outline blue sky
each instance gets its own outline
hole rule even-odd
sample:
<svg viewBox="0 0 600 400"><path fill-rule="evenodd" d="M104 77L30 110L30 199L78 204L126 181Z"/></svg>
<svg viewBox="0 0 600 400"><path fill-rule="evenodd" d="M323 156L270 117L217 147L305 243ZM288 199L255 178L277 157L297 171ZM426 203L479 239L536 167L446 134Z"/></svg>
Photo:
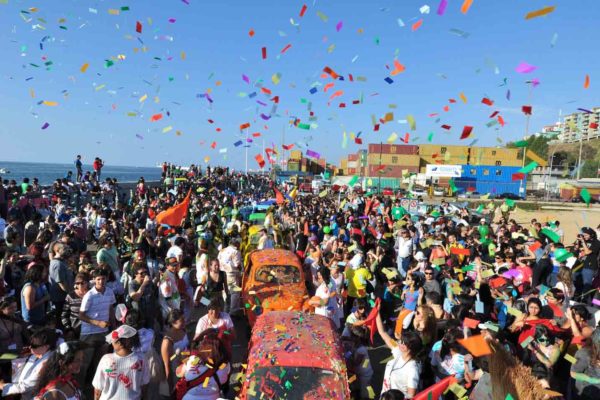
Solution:
<svg viewBox="0 0 600 400"><path fill-rule="evenodd" d="M241 137L240 124L251 123L248 133L262 133L249 147L250 168L256 168L254 156L273 144L293 144L302 150L312 149L336 164L343 155L362 148L349 139L346 149L342 147L342 132L360 132L364 143L386 141L393 131L401 137L410 131L411 143L424 143L433 131L432 143L493 145L523 137L526 122L520 106L533 105L530 133L556 121L560 110L564 114L600 105L597 45L600 4L596 1L492 1L476 0L466 15L459 12L463 0L449 0L444 16L437 15L438 1L372 1L332 0L325 1L227 0L213 1L183 0L30 1L0 0L0 102L0 160L68 162L79 152L88 161L99 155L109 164L149 166L164 160L185 164L202 162L210 156L210 163L243 168L245 148L233 146ZM304 130L289 124L293 116L309 124L308 101L314 116L315 129ZM557 9L547 16L525 21L526 13L551 4ZM395 119L374 132L370 116L380 118L392 111ZM485 127L496 109L505 118L506 126ZM321 77L325 65L346 78L343 82ZM386 83L395 58L407 68ZM530 74L515 73L516 66L523 61L538 67ZM273 95L280 98L276 114L266 121L259 116L271 112ZM464 125L474 126L472 138L459 139ZM415 116L416 130L412 132L405 122L407 115ZM273 93L270 97L260 93L260 82ZM526 81L536 78L541 84L532 90ZM582 88L586 73L591 77L590 89ZM330 95L339 90L345 93L328 104ZM481 103L483 96L495 101L492 108ZM421 18L422 26L414 32L410 26ZM150 122L151 115L163 113L161 121ZM142 34L135 33L136 20L143 24ZM113 16L108 9L130 8ZM428 4L430 13L421 15L419 8ZM453 28L469 34L466 38L451 32ZM213 104L199 96L209 91ZM115 58L114 65L105 68L105 60ZM261 58L261 47L267 48L267 60ZM466 105L458 98L461 92L469 99ZM57 107L38 103L43 101L58 102ZM298 17L303 4L307 5L305 16ZM324 85L334 82L335 86L324 93ZM273 74L282 75L277 85L272 80ZM86 73L79 72L84 63L90 63ZM317 15L318 11L329 18L326 23ZM440 127L443 123L453 127L449 132ZM363 98L363 103L354 106L351 101ZM319 91L313 95L309 91L314 84ZM35 6L38 11L21 14ZM288 43L292 48L279 54ZM43 63L51 60L49 71Z"/></svg>

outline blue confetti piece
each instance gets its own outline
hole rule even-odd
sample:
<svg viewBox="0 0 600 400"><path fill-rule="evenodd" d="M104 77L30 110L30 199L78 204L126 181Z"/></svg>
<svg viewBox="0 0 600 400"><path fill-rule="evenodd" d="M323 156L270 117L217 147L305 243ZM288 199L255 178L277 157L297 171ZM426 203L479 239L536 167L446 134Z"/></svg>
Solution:
<svg viewBox="0 0 600 400"><path fill-rule="evenodd" d="M317 92L317 88L315 87L312 88L308 91L312 94L315 94Z"/></svg>
<svg viewBox="0 0 600 400"><path fill-rule="evenodd" d="M384 79L388 84L392 84L394 81L389 77L387 77Z"/></svg>

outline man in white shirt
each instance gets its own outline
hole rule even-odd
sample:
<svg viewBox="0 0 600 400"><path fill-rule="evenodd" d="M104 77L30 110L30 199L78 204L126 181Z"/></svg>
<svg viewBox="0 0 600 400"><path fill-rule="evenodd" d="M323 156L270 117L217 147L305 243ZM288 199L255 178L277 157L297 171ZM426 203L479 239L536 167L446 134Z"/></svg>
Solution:
<svg viewBox="0 0 600 400"><path fill-rule="evenodd" d="M240 241L238 238L233 238L228 246L219 252L218 257L221 269L226 273L227 279L227 283L230 295L230 303L225 305L225 309L231 314L238 313L241 311L240 306L241 279L243 266L241 252L239 251Z"/></svg>
<svg viewBox="0 0 600 400"><path fill-rule="evenodd" d="M174 244L168 249L166 257L169 258L176 258L180 264L183 258L183 247L185 246L186 240L185 238L181 237L177 237L174 242Z"/></svg>
<svg viewBox="0 0 600 400"><path fill-rule="evenodd" d="M94 372L99 361L98 350L105 342L105 334L109 331L109 327L115 324L115 319L114 306L116 302L114 292L106 286L108 271L101 269L96 269L93 274L95 286L86 293L82 300L79 316L81 322L81 332L80 341L90 346L84 350L84 359L82 363L80 375L80 382L90 382L86 377L88 371Z"/></svg>
<svg viewBox="0 0 600 400"><path fill-rule="evenodd" d="M409 267L413 251L414 246L413 241L407 229L402 228L400 231L397 239L395 248L397 253L397 266L398 270L402 277L406 277Z"/></svg>

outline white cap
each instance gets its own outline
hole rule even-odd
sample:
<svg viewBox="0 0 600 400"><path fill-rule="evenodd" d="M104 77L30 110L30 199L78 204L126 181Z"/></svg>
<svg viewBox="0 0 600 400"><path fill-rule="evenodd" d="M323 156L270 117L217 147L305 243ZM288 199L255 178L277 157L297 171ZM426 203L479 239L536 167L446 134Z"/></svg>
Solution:
<svg viewBox="0 0 600 400"><path fill-rule="evenodd" d="M137 332L137 330L127 325L122 325L113 331L105 337L107 342L107 343L111 344L120 339L133 337Z"/></svg>

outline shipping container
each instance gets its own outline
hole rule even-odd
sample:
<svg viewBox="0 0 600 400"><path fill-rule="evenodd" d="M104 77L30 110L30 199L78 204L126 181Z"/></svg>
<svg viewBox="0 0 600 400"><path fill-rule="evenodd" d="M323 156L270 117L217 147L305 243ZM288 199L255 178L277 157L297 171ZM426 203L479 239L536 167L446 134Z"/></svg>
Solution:
<svg viewBox="0 0 600 400"><path fill-rule="evenodd" d="M400 178L393 178L382 176L372 176L367 179L367 186L381 187L381 189L386 188L391 188L395 190L401 187L402 179Z"/></svg>
<svg viewBox="0 0 600 400"><path fill-rule="evenodd" d="M418 166L400 166L382 165L381 175L388 177L401 178L405 172L412 173L418 173ZM372 176L379 176L380 172L379 166L374 166L369 166L367 175Z"/></svg>
<svg viewBox="0 0 600 400"><path fill-rule="evenodd" d="M423 157L430 156L435 154L439 157L444 157L448 152L451 156L458 157L465 157L469 155L469 147L467 146L450 145L436 144L423 144L419 146L419 155Z"/></svg>
<svg viewBox="0 0 600 400"><path fill-rule="evenodd" d="M347 176L348 175L352 176L357 175L357 171L356 168L348 168L347 172Z"/></svg>
<svg viewBox="0 0 600 400"><path fill-rule="evenodd" d="M391 165L408 165L418 167L420 163L420 157L417 155L404 155L382 154L381 156L378 154L370 154L368 158L368 162L369 166L374 165L376 166L380 164Z"/></svg>
<svg viewBox="0 0 600 400"><path fill-rule="evenodd" d="M289 161L287 165L288 172L289 171L298 171L300 170L300 166L298 162L293 162Z"/></svg>
<svg viewBox="0 0 600 400"><path fill-rule="evenodd" d="M522 166L522 160L515 158L502 158L494 157L488 158L484 157L478 158L480 157L471 157L469 164L474 165L482 165L480 166L490 165L520 167Z"/></svg>
<svg viewBox="0 0 600 400"><path fill-rule="evenodd" d="M350 153L352 154L348 154L348 161L357 161L358 159L358 154L354 154Z"/></svg>
<svg viewBox="0 0 600 400"><path fill-rule="evenodd" d="M358 162L356 161L351 161L349 160L347 164L348 168L352 168L356 169L358 166Z"/></svg>
<svg viewBox="0 0 600 400"><path fill-rule="evenodd" d="M461 177L454 180L457 187L462 188L466 190L470 188L482 194L490 193L493 194L512 193L516 195L521 195L520 189L526 187L526 178L522 180L513 180L513 175L519 171L520 167L487 165L483 166L475 165L462 165L463 170Z"/></svg>
<svg viewBox="0 0 600 400"><path fill-rule="evenodd" d="M379 154L381 149L381 154L389 154L410 155L414 155L418 154L419 146L415 145L408 145L386 144L368 144L368 154Z"/></svg>

